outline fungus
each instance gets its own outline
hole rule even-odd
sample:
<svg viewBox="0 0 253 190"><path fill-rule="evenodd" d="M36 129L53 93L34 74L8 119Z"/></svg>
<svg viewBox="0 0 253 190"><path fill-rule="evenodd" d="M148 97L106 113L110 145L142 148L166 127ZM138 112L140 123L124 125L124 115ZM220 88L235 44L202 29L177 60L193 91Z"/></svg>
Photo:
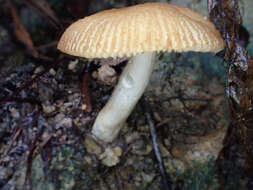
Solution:
<svg viewBox="0 0 253 190"><path fill-rule="evenodd" d="M67 28L60 40L58 45L58 49L65 53L76 56L91 58L119 58L124 56L132 58L124 69L114 90L109 100L99 113L92 128L92 134L99 139L105 142L112 142L142 95L149 81L155 61L156 52L165 51L171 52L172 51L181 52L186 51L209 52L217 53L224 48L224 42L220 34L209 20L203 16L185 7L158 2L156 3L148 3L122 8L103 11L84 18L77 21Z"/></svg>

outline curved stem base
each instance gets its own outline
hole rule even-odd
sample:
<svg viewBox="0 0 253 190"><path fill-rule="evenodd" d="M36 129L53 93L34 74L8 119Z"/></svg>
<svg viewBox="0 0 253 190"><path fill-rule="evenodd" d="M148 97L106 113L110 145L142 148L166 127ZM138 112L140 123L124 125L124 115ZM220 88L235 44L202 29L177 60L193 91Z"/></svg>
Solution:
<svg viewBox="0 0 253 190"><path fill-rule="evenodd" d="M153 64L155 60L155 53L148 52L140 55L135 56L127 65L121 75L117 85L114 90L109 100L103 108L99 113L93 126L92 133L96 137L101 140L105 142L111 142L115 139L123 125L126 120L132 111L139 99L142 95L149 81L153 68Z"/></svg>

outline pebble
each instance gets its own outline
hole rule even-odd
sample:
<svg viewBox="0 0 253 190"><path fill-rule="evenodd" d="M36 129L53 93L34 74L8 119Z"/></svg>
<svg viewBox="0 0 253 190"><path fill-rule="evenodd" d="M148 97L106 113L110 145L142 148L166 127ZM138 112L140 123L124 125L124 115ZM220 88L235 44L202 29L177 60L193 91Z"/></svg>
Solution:
<svg viewBox="0 0 253 190"><path fill-rule="evenodd" d="M49 71L49 73L53 76L57 75L56 74L56 72L52 67Z"/></svg>
<svg viewBox="0 0 253 190"><path fill-rule="evenodd" d="M154 179L155 175L154 173L149 174L142 172L141 175L142 175L142 179L146 182L149 183Z"/></svg>
<svg viewBox="0 0 253 190"><path fill-rule="evenodd" d="M46 103L42 103L43 112L48 114L53 112L53 110L54 112L56 108L55 107L55 106L50 104L49 101L44 102Z"/></svg>
<svg viewBox="0 0 253 190"><path fill-rule="evenodd" d="M20 115L19 111L15 108L13 107L9 107L9 111L10 111L13 118L17 119L21 116Z"/></svg>
<svg viewBox="0 0 253 190"><path fill-rule="evenodd" d="M44 67L42 66L40 66L36 68L34 72L34 74L36 74L40 73L44 71Z"/></svg>
<svg viewBox="0 0 253 190"><path fill-rule="evenodd" d="M76 67L77 63L78 65L79 60L77 59L73 61L70 61L69 66L68 64L68 69L74 71Z"/></svg>

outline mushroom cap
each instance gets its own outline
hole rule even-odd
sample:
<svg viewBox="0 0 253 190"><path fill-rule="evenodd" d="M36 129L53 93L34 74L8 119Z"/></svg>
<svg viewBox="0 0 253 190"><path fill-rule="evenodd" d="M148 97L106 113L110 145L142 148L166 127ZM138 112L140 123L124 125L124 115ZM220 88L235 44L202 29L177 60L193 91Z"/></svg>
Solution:
<svg viewBox="0 0 253 190"><path fill-rule="evenodd" d="M75 22L68 27L62 36L58 44L58 49L65 53L76 56L91 58L101 58L131 56L142 53L154 51L173 51L180 52L187 51L210 52L216 53L224 48L224 42L220 34L210 20L186 7L157 2L155 3L149 3L141 4L124 8L114 9L103 11L81 19Z"/></svg>

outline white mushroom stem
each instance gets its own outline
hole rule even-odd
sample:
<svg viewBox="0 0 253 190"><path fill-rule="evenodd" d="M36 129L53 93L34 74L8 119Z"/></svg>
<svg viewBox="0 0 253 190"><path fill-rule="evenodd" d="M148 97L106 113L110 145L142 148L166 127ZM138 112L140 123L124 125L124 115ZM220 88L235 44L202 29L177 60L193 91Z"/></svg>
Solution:
<svg viewBox="0 0 253 190"><path fill-rule="evenodd" d="M153 69L153 65L155 61L155 52L148 52L134 57L129 61L119 79L118 83L113 92L109 100L103 108L99 113L93 126L92 133L97 138L105 142L112 142L117 136L124 123L132 111L138 101L142 95L148 83Z"/></svg>

